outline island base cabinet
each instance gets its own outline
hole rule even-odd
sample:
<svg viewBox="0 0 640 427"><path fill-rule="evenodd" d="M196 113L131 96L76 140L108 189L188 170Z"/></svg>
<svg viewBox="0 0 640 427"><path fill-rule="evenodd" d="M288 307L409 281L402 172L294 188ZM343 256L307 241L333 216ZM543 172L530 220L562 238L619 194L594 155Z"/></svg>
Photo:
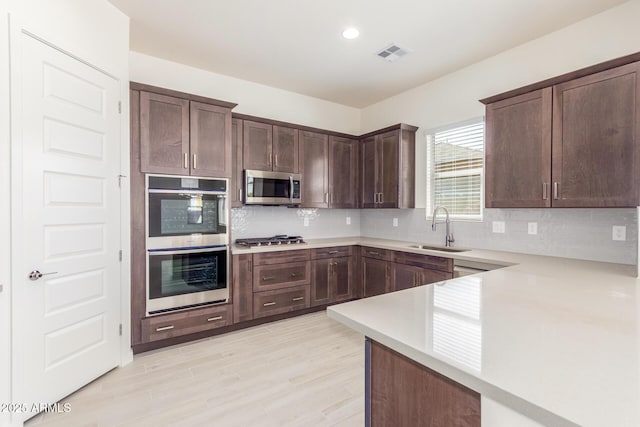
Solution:
<svg viewBox="0 0 640 427"><path fill-rule="evenodd" d="M365 425L373 427L434 426L461 427L481 427L481 406L479 394L433 371L374 341L367 338L365 349L365 367L366 371L365 388Z"/></svg>

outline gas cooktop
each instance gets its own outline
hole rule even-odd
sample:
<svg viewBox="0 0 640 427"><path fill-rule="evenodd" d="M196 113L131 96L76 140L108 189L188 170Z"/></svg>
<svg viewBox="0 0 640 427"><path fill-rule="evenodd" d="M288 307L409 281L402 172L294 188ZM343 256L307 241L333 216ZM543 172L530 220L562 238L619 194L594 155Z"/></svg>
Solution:
<svg viewBox="0 0 640 427"><path fill-rule="evenodd" d="M301 236L276 235L272 237L254 238L236 239L235 243L238 245L250 247L255 246L286 245L291 244L302 244L306 243Z"/></svg>

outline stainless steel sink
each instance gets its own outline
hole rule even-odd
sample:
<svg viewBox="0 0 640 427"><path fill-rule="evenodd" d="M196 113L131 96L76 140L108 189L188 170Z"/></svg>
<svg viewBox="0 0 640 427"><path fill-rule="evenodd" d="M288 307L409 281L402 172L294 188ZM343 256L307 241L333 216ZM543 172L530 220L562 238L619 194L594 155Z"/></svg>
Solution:
<svg viewBox="0 0 640 427"><path fill-rule="evenodd" d="M468 251L470 249L453 248L449 247L439 246L420 244L416 244L414 245L410 245L411 248L421 249L426 250L430 250L455 253Z"/></svg>

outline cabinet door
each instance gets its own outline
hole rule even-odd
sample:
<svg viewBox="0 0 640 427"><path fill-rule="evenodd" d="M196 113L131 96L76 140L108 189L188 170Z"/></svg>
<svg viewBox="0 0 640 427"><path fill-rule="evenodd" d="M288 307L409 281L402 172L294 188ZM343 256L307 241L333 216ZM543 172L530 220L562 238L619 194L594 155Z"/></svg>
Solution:
<svg viewBox="0 0 640 427"><path fill-rule="evenodd" d="M331 287L332 291L332 302L339 302L353 298L354 294L353 274L355 262L353 257L343 257L341 258L334 258L332 261L333 265L331 270L333 278Z"/></svg>
<svg viewBox="0 0 640 427"><path fill-rule="evenodd" d="M302 175L302 185L301 194L303 207L321 208L325 208L329 207L328 200L328 136L323 134L305 131L300 131L300 171Z"/></svg>
<svg viewBox="0 0 640 427"><path fill-rule="evenodd" d="M253 319L253 291L252 254L242 254L240 255L233 255L232 260L232 287L233 317L234 323L237 323Z"/></svg>
<svg viewBox="0 0 640 427"><path fill-rule="evenodd" d="M400 130L385 133L377 136L380 146L378 153L379 158L377 158L379 191L381 194L377 206L381 208L398 208L398 192L399 180L398 159L400 136Z"/></svg>
<svg viewBox="0 0 640 427"><path fill-rule="evenodd" d="M640 82L640 63L634 63L553 86L553 143L552 174L554 186L552 206L557 207L635 207L638 203L640 153L638 151L638 137L640 130Z"/></svg>
<svg viewBox="0 0 640 427"><path fill-rule="evenodd" d="M377 152L376 136L372 136L362 140L361 147L361 160L360 164L361 170L361 178L360 182L361 194L360 199L362 208L372 208L376 207L377 196L378 188L376 180L376 162L378 157Z"/></svg>
<svg viewBox="0 0 640 427"><path fill-rule="evenodd" d="M272 125L244 120L243 126L243 169L248 169L268 171L272 171Z"/></svg>
<svg viewBox="0 0 640 427"><path fill-rule="evenodd" d="M551 207L551 115L552 96L551 87L537 91L487 105L486 112L485 175L486 208Z"/></svg>
<svg viewBox="0 0 640 427"><path fill-rule="evenodd" d="M299 172L299 168L298 164L299 160L299 137L297 129L277 126L273 126L273 170L278 172L297 173Z"/></svg>
<svg viewBox="0 0 640 427"><path fill-rule="evenodd" d="M231 109L213 105L191 101L190 106L190 142L191 154L190 171L192 175L210 177L224 177L231 178L232 172L231 116Z"/></svg>
<svg viewBox="0 0 640 427"><path fill-rule="evenodd" d="M364 291L364 296L367 297L383 294L388 291L387 267L388 263L387 261L363 257L361 260L362 268L362 275Z"/></svg>
<svg viewBox="0 0 640 427"><path fill-rule="evenodd" d="M189 175L189 100L141 91L140 96L140 136L141 172L166 174Z"/></svg>
<svg viewBox="0 0 640 427"><path fill-rule="evenodd" d="M423 269L419 267L395 263L390 263L390 288L394 291L411 288L417 286L420 281Z"/></svg>
<svg viewBox="0 0 640 427"><path fill-rule="evenodd" d="M232 135L231 139L232 151L232 174L229 191L230 205L233 208L237 208L242 207L243 203L242 193L244 184L243 177L243 167L242 163L243 155L242 149L243 145L242 141L243 131L243 121L238 119L232 119Z"/></svg>
<svg viewBox="0 0 640 427"><path fill-rule="evenodd" d="M312 260L311 275L311 295L310 302L311 306L314 306L331 303L331 298L330 285L331 277L330 273L332 270L333 259L329 258L329 259Z"/></svg>
<svg viewBox="0 0 640 427"><path fill-rule="evenodd" d="M357 208L358 143L354 140L332 136L329 139L329 199L331 208Z"/></svg>

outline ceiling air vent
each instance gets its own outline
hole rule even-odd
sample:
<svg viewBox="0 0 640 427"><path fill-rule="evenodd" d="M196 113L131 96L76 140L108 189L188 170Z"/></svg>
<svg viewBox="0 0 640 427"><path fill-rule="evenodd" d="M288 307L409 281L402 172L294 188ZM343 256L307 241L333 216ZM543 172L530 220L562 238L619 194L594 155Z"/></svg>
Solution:
<svg viewBox="0 0 640 427"><path fill-rule="evenodd" d="M394 62L404 56L410 52L410 50L401 47L395 44L392 44L377 52L376 55L386 61L390 62Z"/></svg>

